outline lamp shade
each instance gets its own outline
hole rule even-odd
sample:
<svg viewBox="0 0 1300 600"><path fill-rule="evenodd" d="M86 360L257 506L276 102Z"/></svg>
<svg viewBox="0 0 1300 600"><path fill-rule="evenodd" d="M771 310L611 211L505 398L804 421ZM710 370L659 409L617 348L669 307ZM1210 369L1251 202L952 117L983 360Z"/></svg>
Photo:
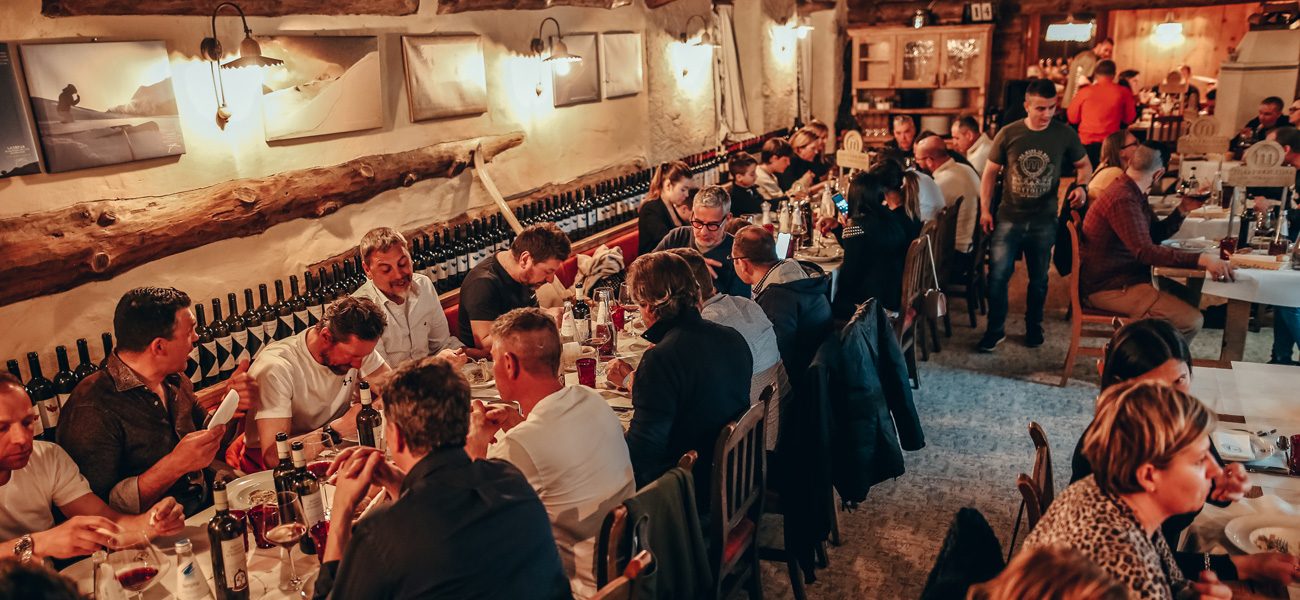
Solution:
<svg viewBox="0 0 1300 600"><path fill-rule="evenodd" d="M547 57L543 59L543 62L553 63L557 62L572 63L580 62L583 60L581 56L575 55L570 53L566 44L561 37L554 40L551 51Z"/></svg>
<svg viewBox="0 0 1300 600"><path fill-rule="evenodd" d="M240 57L221 65L225 69L234 69L248 67L270 67L282 65L284 61L276 58L263 56L261 52L260 44L250 36L246 36L240 45Z"/></svg>

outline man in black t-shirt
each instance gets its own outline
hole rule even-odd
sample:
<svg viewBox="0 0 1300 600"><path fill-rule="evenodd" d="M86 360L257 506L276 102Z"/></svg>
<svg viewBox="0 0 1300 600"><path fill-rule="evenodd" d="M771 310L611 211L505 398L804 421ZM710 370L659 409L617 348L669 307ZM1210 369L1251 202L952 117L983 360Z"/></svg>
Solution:
<svg viewBox="0 0 1300 600"><path fill-rule="evenodd" d="M1026 346L1034 348L1043 344L1042 317L1048 286L1048 266L1057 228L1058 190L1063 163L1068 160L1077 169L1076 181L1089 181L1093 169L1077 133L1062 122L1052 119L1057 107L1055 85L1046 78L1029 82L1024 103L1028 116L1001 129L995 137L981 181L981 227L986 234L992 234L989 285L989 312L987 330L977 346L980 352L992 352L1005 338L1005 321L1008 309L1008 285L1017 257L1025 255L1029 278L1026 305ZM1005 168L1006 172L996 223L991 209L998 178ZM1067 195L1072 207L1080 207L1087 200L1084 187L1076 184Z"/></svg>
<svg viewBox="0 0 1300 600"><path fill-rule="evenodd" d="M458 336L467 348L478 349L466 352L479 358L492 348L491 329L494 320L512 309L537 306L535 289L553 278L555 274L570 254L571 246L567 235L552 223L540 223L526 228L518 234L508 251L501 251L478 264L469 273L461 286L458 322Z"/></svg>

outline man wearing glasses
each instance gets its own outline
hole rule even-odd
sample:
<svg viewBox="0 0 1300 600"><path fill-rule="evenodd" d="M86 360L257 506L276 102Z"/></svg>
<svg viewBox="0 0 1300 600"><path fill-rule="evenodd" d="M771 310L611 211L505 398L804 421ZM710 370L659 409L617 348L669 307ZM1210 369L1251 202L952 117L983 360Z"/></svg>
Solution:
<svg viewBox="0 0 1300 600"><path fill-rule="evenodd" d="M714 276L716 290L722 293L749 298L751 293L749 285L740 280L730 259L734 237L725 231L730 216L731 204L730 197L725 188L716 185L703 187L697 194L693 206L693 217L689 225L675 228L656 246L655 252L675 248L693 248L701 253Z"/></svg>

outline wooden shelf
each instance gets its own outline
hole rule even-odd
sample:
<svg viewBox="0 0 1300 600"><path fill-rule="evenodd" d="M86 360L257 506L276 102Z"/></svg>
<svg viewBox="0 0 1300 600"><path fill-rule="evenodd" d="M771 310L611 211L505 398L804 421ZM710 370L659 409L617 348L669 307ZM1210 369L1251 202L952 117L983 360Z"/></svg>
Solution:
<svg viewBox="0 0 1300 600"><path fill-rule="evenodd" d="M960 115L976 110L972 108L895 108L880 110L876 109L858 110L853 114L866 115L882 115L893 114L916 115Z"/></svg>

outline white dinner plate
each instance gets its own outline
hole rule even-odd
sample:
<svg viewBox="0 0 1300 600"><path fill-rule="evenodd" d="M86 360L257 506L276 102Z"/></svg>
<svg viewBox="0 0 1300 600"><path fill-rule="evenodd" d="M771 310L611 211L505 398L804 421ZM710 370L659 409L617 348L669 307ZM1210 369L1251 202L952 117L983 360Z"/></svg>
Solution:
<svg viewBox="0 0 1300 600"><path fill-rule="evenodd" d="M1286 542L1292 555L1300 555L1300 516L1276 514L1251 515L1234 518L1225 526L1225 535L1232 543L1245 552L1253 554L1267 551L1260 538L1271 536Z"/></svg>
<svg viewBox="0 0 1300 600"><path fill-rule="evenodd" d="M254 492L262 490L274 492L275 488L272 470L268 470L250 474L227 483L227 495L230 508L237 510L248 510L253 504L251 496Z"/></svg>
<svg viewBox="0 0 1300 600"><path fill-rule="evenodd" d="M1201 253L1218 250L1218 246L1217 242L1204 239L1169 239L1162 242L1162 245L1178 250Z"/></svg>
<svg viewBox="0 0 1300 600"><path fill-rule="evenodd" d="M816 263L827 263L837 261L843 259L843 252L839 247L825 248L820 252L814 252L796 251L795 258L801 260L805 260Z"/></svg>

